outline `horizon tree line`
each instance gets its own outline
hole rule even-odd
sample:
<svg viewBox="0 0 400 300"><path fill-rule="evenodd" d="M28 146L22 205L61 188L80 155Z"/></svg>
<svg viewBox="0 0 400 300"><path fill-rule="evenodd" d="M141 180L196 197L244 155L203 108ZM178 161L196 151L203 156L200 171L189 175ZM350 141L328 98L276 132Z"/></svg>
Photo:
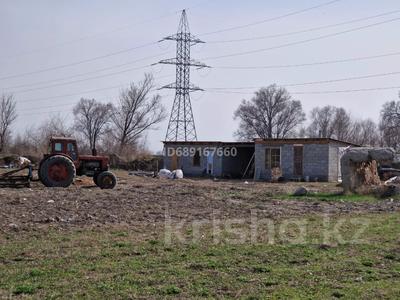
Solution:
<svg viewBox="0 0 400 300"><path fill-rule="evenodd" d="M16 102L13 96L4 94L0 96L0 153L7 151L23 154L29 152L38 154L46 152L49 136L75 136L83 153L93 152L97 149L104 153L115 154L123 156L130 156L144 149L143 138L148 130L157 129L157 125L166 118L166 111L161 102L161 96L150 94L154 87L153 75L145 74L144 79L121 91L116 104L100 102L94 99L81 98L79 102L73 108L74 121L72 126L66 126L67 121L58 116L54 116L46 120L38 126L28 128L24 134L19 134L13 139L11 128L17 117ZM388 146L400 150L400 100L387 101L381 108L379 124L369 118L363 119L356 119L344 108L331 105L313 108L309 113L308 126L303 125L307 119L300 100L294 99L286 89L273 84L257 91L250 100L243 100L234 113L234 119L239 121L239 126L234 135L238 140L247 141L257 138L265 139L298 137L305 138L332 138L367 146Z"/></svg>
<svg viewBox="0 0 400 300"><path fill-rule="evenodd" d="M238 139L248 141L258 137L263 139L296 137L309 138L331 138L366 146L386 146L400 149L400 100L389 101L384 104L380 112L380 120L377 124L371 118L359 119L352 116L350 112L343 108L330 105L313 108L309 114L309 125L305 126L306 115L299 100L294 99L285 88L271 85L256 92L250 100L243 100L234 113L234 119L239 120L239 126L235 134Z"/></svg>

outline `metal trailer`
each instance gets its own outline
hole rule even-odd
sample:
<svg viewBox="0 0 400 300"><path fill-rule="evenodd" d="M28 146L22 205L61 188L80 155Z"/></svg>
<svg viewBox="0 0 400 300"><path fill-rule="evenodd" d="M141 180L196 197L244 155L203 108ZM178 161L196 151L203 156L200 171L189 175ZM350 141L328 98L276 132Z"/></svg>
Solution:
<svg viewBox="0 0 400 300"><path fill-rule="evenodd" d="M13 188L30 187L30 184L32 180L32 166L30 165L18 169L7 172L6 173L0 174L0 188L10 187ZM22 171L26 169L28 174L24 175L16 174L21 171Z"/></svg>

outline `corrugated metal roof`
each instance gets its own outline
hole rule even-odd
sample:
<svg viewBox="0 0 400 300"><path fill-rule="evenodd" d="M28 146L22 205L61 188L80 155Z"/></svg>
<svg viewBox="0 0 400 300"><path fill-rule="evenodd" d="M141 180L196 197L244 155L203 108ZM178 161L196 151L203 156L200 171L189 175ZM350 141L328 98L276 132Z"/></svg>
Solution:
<svg viewBox="0 0 400 300"><path fill-rule="evenodd" d="M236 145L247 145L249 146L254 145L254 142L232 142L212 141L163 141L164 144L181 145L231 145L229 146Z"/></svg>
<svg viewBox="0 0 400 300"><path fill-rule="evenodd" d="M49 139L52 140L66 140L71 141L76 140L75 138L71 137L65 137L57 136L53 136Z"/></svg>
<svg viewBox="0 0 400 300"><path fill-rule="evenodd" d="M270 143L273 144L277 144L281 143L288 144L308 144L317 143L322 144L333 143L337 143L350 146L354 146L359 147L360 145L348 142L338 140L330 138L293 138L275 139L277 138L271 139L263 139L259 138L251 142L234 142L212 141L163 141L164 144L178 145L239 145L243 145L266 144Z"/></svg>
<svg viewBox="0 0 400 300"><path fill-rule="evenodd" d="M360 145L335 139L329 138L286 138L282 139L255 139L255 143L264 144L273 143L278 144L276 143L297 144L308 144L317 143L321 144L334 143L339 143L345 145L351 146L355 146L359 147Z"/></svg>

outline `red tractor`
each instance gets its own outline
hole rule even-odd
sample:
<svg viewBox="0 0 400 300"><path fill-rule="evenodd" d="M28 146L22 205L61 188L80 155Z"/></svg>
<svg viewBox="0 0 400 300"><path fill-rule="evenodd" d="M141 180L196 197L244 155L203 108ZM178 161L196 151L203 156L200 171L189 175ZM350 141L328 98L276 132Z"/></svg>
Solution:
<svg viewBox="0 0 400 300"><path fill-rule="evenodd" d="M109 159L105 156L97 156L94 149L94 155L79 155L76 140L72 138L60 137L51 137L49 145L49 154L45 154L39 165L38 172L38 177L43 184L48 187L69 187L73 182L75 177L77 176L85 175L93 178L94 183L102 189L111 189L115 187L117 182L115 175L108 171L109 167Z"/></svg>

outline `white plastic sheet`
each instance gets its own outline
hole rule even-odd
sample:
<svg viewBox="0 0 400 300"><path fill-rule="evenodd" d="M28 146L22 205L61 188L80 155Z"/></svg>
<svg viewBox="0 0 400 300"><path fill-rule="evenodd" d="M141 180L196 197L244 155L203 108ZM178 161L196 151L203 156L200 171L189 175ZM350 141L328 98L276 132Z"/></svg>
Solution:
<svg viewBox="0 0 400 300"><path fill-rule="evenodd" d="M158 174L158 175L160 178L173 179L181 179L184 177L183 172L181 169L178 169L171 172L170 170L166 169L161 169Z"/></svg>
<svg viewBox="0 0 400 300"><path fill-rule="evenodd" d="M173 175L173 179L183 179L183 171L180 169L176 169L178 170L174 170L172 173Z"/></svg>
<svg viewBox="0 0 400 300"><path fill-rule="evenodd" d="M171 178L172 172L170 170L166 169L162 169L158 172L158 176L161 178L165 178L167 179Z"/></svg>

